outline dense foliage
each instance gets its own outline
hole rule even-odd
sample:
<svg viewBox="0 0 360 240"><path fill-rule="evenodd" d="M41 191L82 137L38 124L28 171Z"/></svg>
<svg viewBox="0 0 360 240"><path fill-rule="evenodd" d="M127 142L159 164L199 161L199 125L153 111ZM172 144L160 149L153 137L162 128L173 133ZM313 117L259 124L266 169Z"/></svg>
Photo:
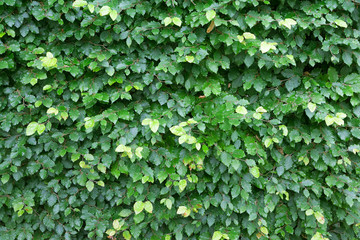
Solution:
<svg viewBox="0 0 360 240"><path fill-rule="evenodd" d="M313 239L360 239L360 233L360 73L360 0L220 0L216 1L182 0L77 0L73 1L55 0L0 0L0 239L177 239Z"/></svg>

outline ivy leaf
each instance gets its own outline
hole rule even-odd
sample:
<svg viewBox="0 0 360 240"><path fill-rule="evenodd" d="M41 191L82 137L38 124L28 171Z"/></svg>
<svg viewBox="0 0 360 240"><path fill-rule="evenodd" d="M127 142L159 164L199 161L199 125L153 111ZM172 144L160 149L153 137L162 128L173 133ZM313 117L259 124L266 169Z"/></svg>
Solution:
<svg viewBox="0 0 360 240"><path fill-rule="evenodd" d="M210 10L206 12L206 17L208 21L210 21L215 18L216 14L217 13L213 10Z"/></svg>
<svg viewBox="0 0 360 240"><path fill-rule="evenodd" d="M26 129L26 135L29 136L33 135L37 130L39 124L36 122L32 122L30 123L29 123Z"/></svg>

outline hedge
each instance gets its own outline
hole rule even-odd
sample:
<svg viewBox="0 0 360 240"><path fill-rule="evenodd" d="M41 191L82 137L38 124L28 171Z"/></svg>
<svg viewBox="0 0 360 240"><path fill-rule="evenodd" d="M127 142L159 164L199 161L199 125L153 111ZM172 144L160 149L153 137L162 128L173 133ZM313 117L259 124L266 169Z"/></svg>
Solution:
<svg viewBox="0 0 360 240"><path fill-rule="evenodd" d="M360 42L360 0L222 0L217 1L207 0L77 0L73 1L55 0L0 0L0 239L148 239L152 240L189 239L272 239L313 239L360 239Z"/></svg>

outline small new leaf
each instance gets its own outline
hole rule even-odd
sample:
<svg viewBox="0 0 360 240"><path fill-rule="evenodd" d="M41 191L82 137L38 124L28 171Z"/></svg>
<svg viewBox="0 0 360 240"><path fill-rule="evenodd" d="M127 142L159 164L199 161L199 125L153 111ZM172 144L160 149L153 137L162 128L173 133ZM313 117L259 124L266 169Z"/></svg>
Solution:
<svg viewBox="0 0 360 240"><path fill-rule="evenodd" d="M334 22L335 24L341 27L346 28L348 27L347 23L344 21L340 19L336 19Z"/></svg>
<svg viewBox="0 0 360 240"><path fill-rule="evenodd" d="M86 5L87 5L87 1L81 0L78 0L74 1L72 5L74 8L77 7L82 7Z"/></svg>
<svg viewBox="0 0 360 240"><path fill-rule="evenodd" d="M152 132L156 133L158 131L159 125L159 121L156 119L152 120L151 120L150 124L150 128Z"/></svg>
<svg viewBox="0 0 360 240"><path fill-rule="evenodd" d="M173 17L175 18L172 18L172 22L176 25L180 27L182 23L181 19L177 17Z"/></svg>
<svg viewBox="0 0 360 240"><path fill-rule="evenodd" d="M135 202L134 206L134 210L136 215L142 212L144 208L145 207L144 202L140 201L136 201L138 202Z"/></svg>
<svg viewBox="0 0 360 240"><path fill-rule="evenodd" d="M263 41L262 43L261 41L260 47L260 51L263 53L265 53L271 50L276 50L276 47L277 43L273 42L269 42Z"/></svg>
<svg viewBox="0 0 360 240"><path fill-rule="evenodd" d="M206 17L208 20L209 21L210 21L215 18L216 14L217 13L213 10L210 10L206 12Z"/></svg>
<svg viewBox="0 0 360 240"><path fill-rule="evenodd" d="M39 124L36 122L33 122L29 123L29 124L26 129L26 135L29 136L33 135L37 130Z"/></svg>
<svg viewBox="0 0 360 240"><path fill-rule="evenodd" d="M243 114L241 115L246 115L248 113L247 109L243 106L238 106L236 109L236 113Z"/></svg>
<svg viewBox="0 0 360 240"><path fill-rule="evenodd" d="M93 190L94 186L94 182L90 180L89 179L86 183L86 187L89 192L91 192Z"/></svg>
<svg viewBox="0 0 360 240"><path fill-rule="evenodd" d="M152 213L153 211L153 206L151 202L150 201L146 201L144 204L144 207L145 211L149 212L147 213Z"/></svg>
<svg viewBox="0 0 360 240"><path fill-rule="evenodd" d="M281 20L279 23L280 26L284 26L288 28L289 29L293 28L291 27L297 24L298 23L294 20L290 18L286 18L285 20Z"/></svg>
<svg viewBox="0 0 360 240"><path fill-rule="evenodd" d="M100 10L99 12L100 16L105 16L109 14L111 10L112 9L108 6L103 6Z"/></svg>
<svg viewBox="0 0 360 240"><path fill-rule="evenodd" d="M310 112L314 112L317 106L315 106L317 105L311 102L309 102L307 106Z"/></svg>
<svg viewBox="0 0 360 240"><path fill-rule="evenodd" d="M244 32L243 35L244 38L248 40L255 39L256 39L256 36L253 34L248 32Z"/></svg>
<svg viewBox="0 0 360 240"><path fill-rule="evenodd" d="M259 169L257 166L252 167L250 168L250 172L255 178L259 178L260 174Z"/></svg>
<svg viewBox="0 0 360 240"><path fill-rule="evenodd" d="M171 24L172 20L170 17L166 17L164 20L164 21L165 26L169 26L167 25Z"/></svg>

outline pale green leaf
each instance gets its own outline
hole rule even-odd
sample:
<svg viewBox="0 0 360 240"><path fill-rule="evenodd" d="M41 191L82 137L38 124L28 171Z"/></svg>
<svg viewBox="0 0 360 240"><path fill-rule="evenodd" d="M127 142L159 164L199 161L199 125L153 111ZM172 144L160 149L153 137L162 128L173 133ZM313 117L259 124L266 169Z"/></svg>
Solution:
<svg viewBox="0 0 360 240"><path fill-rule="evenodd" d="M159 125L159 121L156 119L152 120L151 119L149 126L150 124L150 128L152 132L156 133L158 131Z"/></svg>
<svg viewBox="0 0 360 240"><path fill-rule="evenodd" d="M334 21L336 25L341 26L339 27L347 28L348 26L346 22L340 19L337 19Z"/></svg>
<svg viewBox="0 0 360 240"><path fill-rule="evenodd" d="M187 181L184 179L183 179L179 181L179 187L181 193L184 189L185 189L187 185Z"/></svg>
<svg viewBox="0 0 360 240"><path fill-rule="evenodd" d="M216 14L217 13L213 10L210 10L206 12L206 17L208 21L210 21L215 18Z"/></svg>
<svg viewBox="0 0 360 240"><path fill-rule="evenodd" d="M104 16L109 14L111 10L112 9L108 6L103 6L100 10L99 12L100 16Z"/></svg>
<svg viewBox="0 0 360 240"><path fill-rule="evenodd" d="M310 112L314 112L316 108L317 107L315 103L309 102L307 106L310 111Z"/></svg>
<svg viewBox="0 0 360 240"><path fill-rule="evenodd" d="M222 237L222 233L220 231L216 231L213 233L212 240L220 240Z"/></svg>
<svg viewBox="0 0 360 240"><path fill-rule="evenodd" d="M260 174L259 168L256 166L254 166L250 168L250 172L255 178L259 178Z"/></svg>
<svg viewBox="0 0 360 240"><path fill-rule="evenodd" d="M77 0L73 2L72 6L75 7L82 7L86 5L87 5L87 1L81 0Z"/></svg>
<svg viewBox="0 0 360 240"><path fill-rule="evenodd" d="M253 34L249 32L244 32L243 35L244 38L249 40L254 39L256 39L256 36Z"/></svg>
<svg viewBox="0 0 360 240"><path fill-rule="evenodd" d="M153 211L153 204L149 201L147 201L144 203L144 207L145 211L149 212L147 213L152 213Z"/></svg>
<svg viewBox="0 0 360 240"><path fill-rule="evenodd" d="M236 109L236 113L243 114L241 115L246 115L248 113L247 109L243 106L238 106Z"/></svg>
<svg viewBox="0 0 360 240"><path fill-rule="evenodd" d="M142 212L144 208L145 204L144 206L144 202L140 201L139 201L135 202L135 203L133 207L136 215Z"/></svg>
<svg viewBox="0 0 360 240"><path fill-rule="evenodd" d="M36 122L32 122L30 123L29 123L26 129L26 135L29 136L34 134L37 130L39 124Z"/></svg>
<svg viewBox="0 0 360 240"><path fill-rule="evenodd" d="M173 20L169 17L166 17L164 20L164 22L165 26L169 25L172 21Z"/></svg>
<svg viewBox="0 0 360 240"><path fill-rule="evenodd" d="M182 23L181 19L177 17L173 17L175 18L172 18L172 22L176 25L180 27Z"/></svg>
<svg viewBox="0 0 360 240"><path fill-rule="evenodd" d="M86 187L89 192L91 192L93 190L94 186L94 182L90 180L89 179L86 183Z"/></svg>

